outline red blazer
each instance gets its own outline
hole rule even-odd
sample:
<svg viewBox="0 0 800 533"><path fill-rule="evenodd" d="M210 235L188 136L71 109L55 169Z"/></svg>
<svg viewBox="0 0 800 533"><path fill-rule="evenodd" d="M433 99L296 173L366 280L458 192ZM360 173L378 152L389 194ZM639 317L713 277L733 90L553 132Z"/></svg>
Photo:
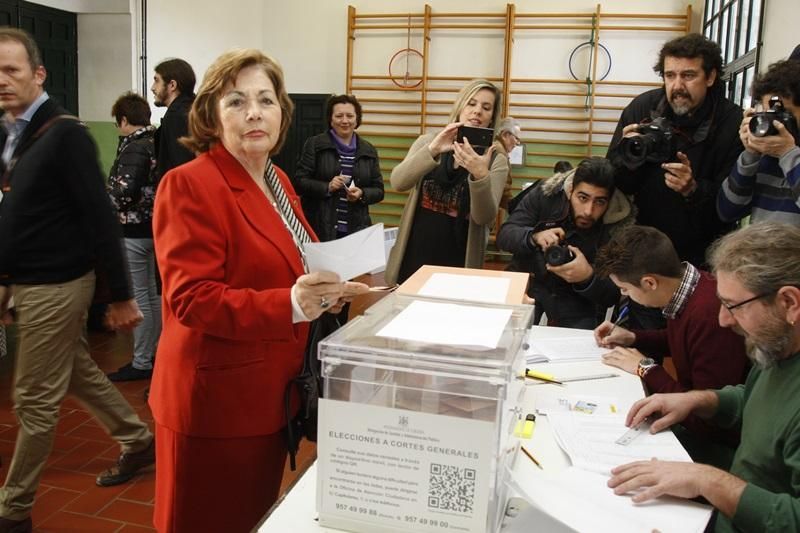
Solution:
<svg viewBox="0 0 800 533"><path fill-rule="evenodd" d="M163 281L162 317L163 329L159 343L149 401L156 422L174 431L198 437L240 437L275 433L286 425L283 396L288 381L300 372L309 323L292 324L290 288L304 272L300 256L281 218L243 167L220 143L191 162L171 170L162 181L157 192L153 225L157 258ZM285 173L276 169L298 218L313 236L300 208L300 203Z"/></svg>

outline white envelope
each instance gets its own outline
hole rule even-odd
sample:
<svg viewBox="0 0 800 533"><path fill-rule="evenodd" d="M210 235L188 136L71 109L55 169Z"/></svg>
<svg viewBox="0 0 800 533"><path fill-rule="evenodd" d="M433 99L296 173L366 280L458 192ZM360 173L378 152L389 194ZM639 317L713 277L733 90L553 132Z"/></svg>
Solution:
<svg viewBox="0 0 800 533"><path fill-rule="evenodd" d="M385 267L386 261L384 249L384 231L383 224L379 223L342 238L331 241L307 243L304 247L305 258L310 272L328 271L337 273L343 281L377 269Z"/></svg>

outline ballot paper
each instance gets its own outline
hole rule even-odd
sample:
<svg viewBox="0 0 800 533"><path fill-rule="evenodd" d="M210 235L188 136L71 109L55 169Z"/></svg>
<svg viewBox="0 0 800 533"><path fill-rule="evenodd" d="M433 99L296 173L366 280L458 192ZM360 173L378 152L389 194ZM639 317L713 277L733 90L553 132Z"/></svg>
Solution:
<svg viewBox="0 0 800 533"><path fill-rule="evenodd" d="M431 302L418 300L412 302L378 332L377 336L436 344L452 345L475 349L492 349L496 348L506 325L512 314L512 309L504 308L490 308L456 304Z"/></svg>
<svg viewBox="0 0 800 533"><path fill-rule="evenodd" d="M384 233L383 224L376 224L342 238L330 241L306 243L303 248L306 261L310 272L328 271L337 273L342 281L349 280L361 275L385 266Z"/></svg>
<svg viewBox="0 0 800 533"><path fill-rule="evenodd" d="M524 510L517 515L516 520L509 520L508 533L514 533L533 530L567 532L572 531L593 532L636 533L656 531L663 533L700 533L704 531L712 513L711 507L687 500L668 497L663 497L641 504L634 503L629 495L616 495L607 485L608 477L572 467L556 472L537 472L534 466L530 464L529 472L510 472L511 485L532 507ZM557 521L550 529L536 529L527 517L545 513Z"/></svg>
<svg viewBox="0 0 800 533"><path fill-rule="evenodd" d="M594 338L593 331L572 329L570 333L563 336L541 336L541 330L537 327L533 327L529 331L524 342L523 348L527 364L546 362L566 362L589 361L599 361L604 353L611 351L607 348L599 347Z"/></svg>
<svg viewBox="0 0 800 533"><path fill-rule="evenodd" d="M615 415L589 415L575 411L565 412L551 411L547 416L555 438L559 445L569 457L573 466L605 475L610 475L611 468L634 461L656 459L670 461L682 461L691 462L691 458L671 431L664 431L654 434L645 431L627 445L621 445L614 442L630 429L625 424L626 413Z"/></svg>
<svg viewBox="0 0 800 533"><path fill-rule="evenodd" d="M423 296L491 303L506 303L511 279L502 277L472 276L446 273L433 273L418 292L418 295Z"/></svg>

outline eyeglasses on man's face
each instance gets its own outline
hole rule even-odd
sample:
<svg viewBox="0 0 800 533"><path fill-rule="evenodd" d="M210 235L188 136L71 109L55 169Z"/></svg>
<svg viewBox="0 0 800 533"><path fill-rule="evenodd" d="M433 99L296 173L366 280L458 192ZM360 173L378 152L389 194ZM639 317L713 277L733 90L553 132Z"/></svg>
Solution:
<svg viewBox="0 0 800 533"><path fill-rule="evenodd" d="M724 300L720 298L721 304L733 315L735 309L741 308L742 306L771 295L776 293L778 290L772 290L762 293L737 303L729 303Z"/></svg>

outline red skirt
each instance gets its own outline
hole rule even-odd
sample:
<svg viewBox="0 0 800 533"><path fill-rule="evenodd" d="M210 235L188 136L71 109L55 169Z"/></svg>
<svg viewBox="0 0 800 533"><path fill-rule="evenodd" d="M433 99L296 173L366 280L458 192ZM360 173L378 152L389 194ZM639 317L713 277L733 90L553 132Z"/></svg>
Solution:
<svg viewBox="0 0 800 533"><path fill-rule="evenodd" d="M156 423L156 475L154 525L160 533L190 533L220 531L234 533L251 531L278 498L287 452L285 437L282 432L269 435L243 438L204 438L185 436Z"/></svg>

